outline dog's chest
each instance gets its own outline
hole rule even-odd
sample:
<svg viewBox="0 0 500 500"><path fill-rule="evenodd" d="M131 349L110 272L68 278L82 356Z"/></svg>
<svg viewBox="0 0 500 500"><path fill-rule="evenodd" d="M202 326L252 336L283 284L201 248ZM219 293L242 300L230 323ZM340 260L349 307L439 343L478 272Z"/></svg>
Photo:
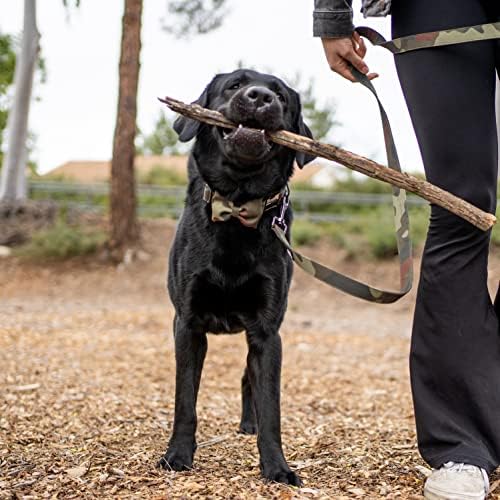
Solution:
<svg viewBox="0 0 500 500"><path fill-rule="evenodd" d="M227 327L221 330L231 331L236 327L240 327L245 318L250 318L254 316L261 310L266 307L266 296L264 288L265 284L265 278L255 273L235 280L217 273L217 271L211 271L207 270L197 276L193 283L191 291L191 310L200 318L212 321L220 321Z"/></svg>

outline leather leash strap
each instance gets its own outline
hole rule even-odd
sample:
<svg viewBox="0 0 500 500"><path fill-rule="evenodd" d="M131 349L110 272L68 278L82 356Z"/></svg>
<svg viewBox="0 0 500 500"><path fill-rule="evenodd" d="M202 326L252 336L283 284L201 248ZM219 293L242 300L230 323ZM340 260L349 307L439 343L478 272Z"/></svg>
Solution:
<svg viewBox="0 0 500 500"><path fill-rule="evenodd" d="M273 220L272 228L278 238L288 249L295 263L305 271L317 279L350 295L375 303L393 303L403 297L411 290L413 279L413 265L412 248L409 230L409 219L405 191L394 186L392 199L393 204L400 273L400 291L390 291L371 286L335 271L301 254L293 249L286 237L286 226L282 217L278 217ZM356 28L357 33L366 38L374 45L383 47L395 54L399 54L414 50L436 47L483 40L500 39L500 22L413 35L388 41L379 33L371 28L365 27ZM378 105L383 126L388 168L401 171L400 164L388 117L373 85L369 79L353 67L350 67L354 77L374 95Z"/></svg>

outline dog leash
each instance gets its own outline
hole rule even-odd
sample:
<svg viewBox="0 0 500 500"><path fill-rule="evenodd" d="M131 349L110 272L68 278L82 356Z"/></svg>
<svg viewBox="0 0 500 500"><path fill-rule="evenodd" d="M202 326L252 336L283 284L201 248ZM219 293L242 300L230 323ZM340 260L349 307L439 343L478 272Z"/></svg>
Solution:
<svg viewBox="0 0 500 500"><path fill-rule="evenodd" d="M382 35L372 28L366 27L359 27L355 29L360 35L368 39L373 45L382 47L388 50L394 54L399 54L414 50L459 44L469 42L500 39L500 22L495 22L445 30L422 33L399 38L387 41Z"/></svg>
<svg viewBox="0 0 500 500"><path fill-rule="evenodd" d="M286 225L284 219L284 210L282 209L279 217L275 217L272 224L272 229L281 242L287 247L295 263L306 272L321 281L348 294L371 302L382 303L393 303L407 294L412 289L413 275L413 268L412 247L409 230L409 219L406 198L406 192L402 189L393 186L392 199L396 232L396 237L399 261L400 279L400 291L394 291L386 290L369 285L333 270L322 264L297 252L291 245L286 237ZM383 127L388 167L401 172L400 164L389 120L386 112L373 85L367 77L355 69L351 68L355 78L373 94L378 104Z"/></svg>
<svg viewBox="0 0 500 500"><path fill-rule="evenodd" d="M405 191L394 186L392 197L399 263L400 291L389 291L369 285L337 272L297 252L286 238L287 228L284 217L289 202L287 197L283 199L280 215L273 218L272 229L278 238L288 250L294 262L306 272L321 281L350 295L375 303L394 303L408 293L412 289L413 275L413 261L409 225L409 218ZM497 22L418 34L387 41L380 33L370 27L357 27L356 31L376 46L380 46L395 54L399 54L415 50L500 38L500 22ZM402 172L388 116L371 81L354 67L350 67L354 77L374 95L378 105L383 126L388 168Z"/></svg>

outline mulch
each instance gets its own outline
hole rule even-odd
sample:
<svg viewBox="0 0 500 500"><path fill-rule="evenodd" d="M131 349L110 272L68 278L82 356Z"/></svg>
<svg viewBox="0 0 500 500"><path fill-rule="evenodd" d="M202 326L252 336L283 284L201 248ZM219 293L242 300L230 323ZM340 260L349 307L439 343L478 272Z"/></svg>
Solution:
<svg viewBox="0 0 500 500"><path fill-rule="evenodd" d="M210 336L198 405L198 448L193 469L183 473L165 472L154 467L166 447L173 419L174 361L171 328L173 313L164 291L165 249L173 228L171 224L150 229L150 260L119 269L88 260L57 264L28 264L14 259L0 260L0 367L0 499L63 498L241 499L344 498L420 498L425 475L428 471L417 452L408 376L409 333L412 300L391 310L380 306L361 307L359 302L319 288L311 279L297 274L290 300L290 310L282 330L284 354L282 381L282 429L285 454L291 467L303 478L304 488L293 488L263 481L260 477L255 436L237 434L240 406L240 381L246 356L244 336ZM500 483L498 476L492 478L495 490ZM377 264L372 272L383 272Z"/></svg>

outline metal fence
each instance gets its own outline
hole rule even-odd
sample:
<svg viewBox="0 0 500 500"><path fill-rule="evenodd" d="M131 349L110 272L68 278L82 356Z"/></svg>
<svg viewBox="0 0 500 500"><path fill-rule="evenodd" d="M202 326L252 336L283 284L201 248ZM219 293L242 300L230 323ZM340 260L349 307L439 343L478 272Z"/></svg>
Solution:
<svg viewBox="0 0 500 500"><path fill-rule="evenodd" d="M329 222L351 220L353 215L349 214L327 213L326 206L342 205L348 207L391 206L391 195L387 194L358 193L294 190L292 185L292 198L295 217L308 220ZM86 210L100 212L105 210L110 187L108 183L92 184L71 183L54 181L50 182L31 181L29 187L31 197L37 199L58 199L70 205ZM146 216L165 216L178 217L183 209L186 190L185 186L168 186L138 185L137 189L139 214ZM428 205L426 201L414 195L410 195L407 202L411 206L423 206Z"/></svg>

